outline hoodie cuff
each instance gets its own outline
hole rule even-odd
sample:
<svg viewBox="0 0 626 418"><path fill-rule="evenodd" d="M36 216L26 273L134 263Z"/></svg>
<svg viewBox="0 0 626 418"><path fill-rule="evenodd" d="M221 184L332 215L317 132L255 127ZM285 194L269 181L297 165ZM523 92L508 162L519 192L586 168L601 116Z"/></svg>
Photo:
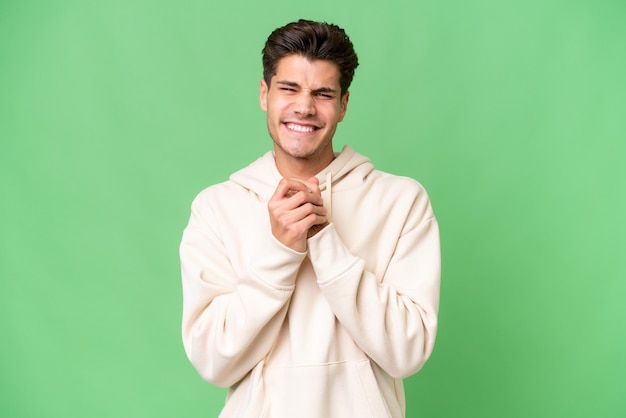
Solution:
<svg viewBox="0 0 626 418"><path fill-rule="evenodd" d="M264 245L260 246L255 258L249 265L249 270L252 276L264 282L273 287L285 290L291 290L295 285L295 281L297 274L302 262L306 256L306 253L301 253L293 250L285 246L277 240L274 236L270 234L270 238L266 239Z"/></svg>
<svg viewBox="0 0 626 418"><path fill-rule="evenodd" d="M340 277L358 263L359 258L353 255L345 245L337 233L333 223L331 223L314 236L308 240L308 254L320 285L328 283L336 278Z"/></svg>

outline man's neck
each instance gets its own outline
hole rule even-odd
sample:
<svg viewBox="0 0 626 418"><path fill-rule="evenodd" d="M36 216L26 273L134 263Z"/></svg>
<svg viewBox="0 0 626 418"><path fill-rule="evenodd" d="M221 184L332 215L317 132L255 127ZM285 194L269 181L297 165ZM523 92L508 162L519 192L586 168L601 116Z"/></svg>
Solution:
<svg viewBox="0 0 626 418"><path fill-rule="evenodd" d="M282 177L286 178L307 179L314 176L319 173L329 165L334 159L334 154L331 154L322 159L306 158L292 158L283 156L275 152L275 159L277 168Z"/></svg>

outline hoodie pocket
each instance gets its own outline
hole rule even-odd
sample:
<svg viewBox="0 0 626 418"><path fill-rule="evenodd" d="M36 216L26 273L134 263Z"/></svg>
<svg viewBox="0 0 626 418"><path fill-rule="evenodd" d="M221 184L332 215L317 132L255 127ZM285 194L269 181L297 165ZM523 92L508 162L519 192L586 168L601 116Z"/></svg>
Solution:
<svg viewBox="0 0 626 418"><path fill-rule="evenodd" d="M275 418L343 418L348 417L371 418L387 418L391 417L368 360L363 360L354 362L344 362L321 365L307 366L278 367L269 372L266 389L269 396L264 417Z"/></svg>

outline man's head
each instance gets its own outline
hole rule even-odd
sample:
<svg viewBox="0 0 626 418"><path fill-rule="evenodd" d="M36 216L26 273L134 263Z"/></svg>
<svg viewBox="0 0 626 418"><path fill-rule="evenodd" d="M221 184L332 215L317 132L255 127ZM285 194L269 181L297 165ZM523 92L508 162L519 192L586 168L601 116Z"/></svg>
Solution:
<svg viewBox="0 0 626 418"><path fill-rule="evenodd" d="M275 30L269 37L263 50L264 77L260 83L260 107L266 112L268 131L273 140L276 164L282 175L301 178L309 178L327 166L334 158L332 142L338 123L342 121L346 113L349 99L348 90L358 63L351 43L343 30L334 25L301 20Z"/></svg>
<svg viewBox="0 0 626 418"><path fill-rule="evenodd" d="M263 78L269 87L272 78L276 73L277 65L282 58L292 55L300 55L311 61L323 60L331 62L338 66L340 74L341 95L346 93L352 81L355 70L358 65L358 59L351 42L345 31L336 25L305 20L295 21L275 30L269 36L263 49Z"/></svg>

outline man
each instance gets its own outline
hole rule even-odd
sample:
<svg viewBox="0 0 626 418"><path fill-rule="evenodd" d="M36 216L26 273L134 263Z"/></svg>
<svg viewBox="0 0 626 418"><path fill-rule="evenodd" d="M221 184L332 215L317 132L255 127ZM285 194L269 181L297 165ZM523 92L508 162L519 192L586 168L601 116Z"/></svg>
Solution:
<svg viewBox="0 0 626 418"><path fill-rule="evenodd" d="M349 96L348 90L358 62L351 42L343 30L335 25L300 20L273 31L263 49L264 78L260 82L260 106L267 114L267 125L275 149L224 181L201 192L193 202L191 217L180 246L183 282L183 339L186 353L203 378L216 385L230 388L221 417L323 418L336 417L405 417L405 403L402 379L418 371L430 355L434 345L439 297L440 261L438 227L424 189L415 181L375 170L369 160L348 147L335 154L331 143L337 126L345 117Z"/></svg>

